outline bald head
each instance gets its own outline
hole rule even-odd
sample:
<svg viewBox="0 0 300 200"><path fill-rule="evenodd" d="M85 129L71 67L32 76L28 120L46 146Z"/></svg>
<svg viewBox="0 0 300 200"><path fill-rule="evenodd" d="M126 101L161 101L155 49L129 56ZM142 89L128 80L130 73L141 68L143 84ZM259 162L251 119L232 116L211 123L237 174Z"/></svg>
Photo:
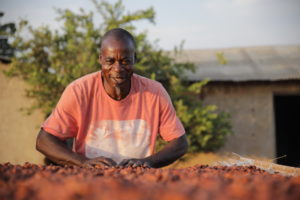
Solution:
<svg viewBox="0 0 300 200"><path fill-rule="evenodd" d="M133 48L134 52L135 50L135 45L136 47L135 41L132 35L127 31L121 28L114 28L116 29L112 29L105 33L101 40L100 47L101 51L103 48L103 47L107 45L107 43L111 43L112 41L116 42L120 42L128 45L128 48Z"/></svg>

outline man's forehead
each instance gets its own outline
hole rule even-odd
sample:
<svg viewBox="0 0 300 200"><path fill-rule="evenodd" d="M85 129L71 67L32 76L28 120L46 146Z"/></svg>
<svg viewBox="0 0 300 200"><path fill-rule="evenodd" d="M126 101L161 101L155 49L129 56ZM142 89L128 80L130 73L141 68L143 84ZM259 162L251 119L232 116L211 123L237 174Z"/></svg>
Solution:
<svg viewBox="0 0 300 200"><path fill-rule="evenodd" d="M135 51L133 50L135 49L129 48L118 48L110 46L105 46L105 47L101 49L100 55L101 55L108 58L112 57L116 57L114 56L118 55L125 58L126 57L130 57L134 56Z"/></svg>
<svg viewBox="0 0 300 200"><path fill-rule="evenodd" d="M102 41L101 46L101 51L103 51L105 49L115 48L116 49L123 49L134 50L134 43L127 37L120 37L108 36L110 37L106 37L105 40Z"/></svg>

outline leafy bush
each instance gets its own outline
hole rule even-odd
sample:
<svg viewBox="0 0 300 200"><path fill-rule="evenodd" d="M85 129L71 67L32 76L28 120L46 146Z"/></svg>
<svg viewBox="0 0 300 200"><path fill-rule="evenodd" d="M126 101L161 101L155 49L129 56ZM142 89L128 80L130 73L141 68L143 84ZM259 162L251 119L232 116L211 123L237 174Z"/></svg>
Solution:
<svg viewBox="0 0 300 200"><path fill-rule="evenodd" d="M208 81L197 82L190 85L182 80L185 78L181 75L187 70L194 70L194 65L191 63L177 63L174 58L180 52L181 48L175 48L173 56L159 48L154 44L147 40L147 32L137 33L136 29L132 23L140 20L147 20L151 23L154 23L155 11L151 8L147 9L125 14L125 9L120 0L114 4L110 4L105 1L100 1L92 0L103 21L97 28L93 21L94 12L87 12L81 9L79 13L75 13L69 10L57 10L59 16L58 19L63 22L63 26L60 30L53 31L47 26L36 28L31 27L26 21L21 21L18 26L14 39L13 45L18 51L11 64L10 69L5 72L8 76L19 76L32 86L26 92L27 96L36 100L27 110L29 114L36 109L40 109L44 112L46 116L50 114L64 89L71 81L85 74L99 70L98 57L99 54L98 49L101 37L107 31L113 28L120 27L129 30L136 37L138 58L135 67L136 73L162 82L170 94L173 101L179 117L182 121L187 131L190 144L190 151L194 152L208 150L214 150L220 147L223 143L226 136L231 133L228 117L224 114L216 114L216 106L203 106L199 98L202 86ZM26 38L23 34L25 29L29 32L30 38Z"/></svg>

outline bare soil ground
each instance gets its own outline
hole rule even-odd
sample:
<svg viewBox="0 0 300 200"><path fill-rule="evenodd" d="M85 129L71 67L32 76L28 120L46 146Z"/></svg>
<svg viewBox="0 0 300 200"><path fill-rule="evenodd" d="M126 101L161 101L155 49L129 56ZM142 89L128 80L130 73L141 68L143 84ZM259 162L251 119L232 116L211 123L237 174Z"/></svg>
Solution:
<svg viewBox="0 0 300 200"><path fill-rule="evenodd" d="M87 169L76 167L68 167L36 165L28 163L21 165L14 165L6 163L0 165L0 199L68 199L93 199L112 200L119 199L123 200L146 199L178 200L197 199L287 199L300 200L300 176L283 176L279 174L271 174L254 166L217 166L197 165L193 167L178 169L174 169L170 168L166 169L132 168L101 168Z"/></svg>

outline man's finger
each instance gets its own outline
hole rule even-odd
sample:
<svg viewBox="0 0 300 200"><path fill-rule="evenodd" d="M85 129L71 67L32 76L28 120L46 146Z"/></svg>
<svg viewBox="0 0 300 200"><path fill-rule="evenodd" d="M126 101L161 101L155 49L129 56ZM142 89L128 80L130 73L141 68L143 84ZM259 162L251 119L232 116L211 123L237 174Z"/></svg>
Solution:
<svg viewBox="0 0 300 200"><path fill-rule="evenodd" d="M131 166L134 167L138 167L142 166L143 163L139 160L138 160Z"/></svg>
<svg viewBox="0 0 300 200"><path fill-rule="evenodd" d="M103 158L102 162L104 162L110 165L111 166L116 166L117 164L115 161L110 158Z"/></svg>
<svg viewBox="0 0 300 200"><path fill-rule="evenodd" d="M131 159L130 159L128 163L127 162L126 167L128 167L132 166L135 162L135 160Z"/></svg>
<svg viewBox="0 0 300 200"><path fill-rule="evenodd" d="M94 168L92 164L86 162L86 163L83 164L82 167L86 168L90 168L88 169L93 168Z"/></svg>
<svg viewBox="0 0 300 200"><path fill-rule="evenodd" d="M100 160L90 160L85 164L87 164L94 167L97 165L105 166L109 166L107 163L103 162Z"/></svg>
<svg viewBox="0 0 300 200"><path fill-rule="evenodd" d="M98 164L99 162L103 163L108 166L115 166L116 164L116 162L109 158L103 157L98 157L91 160Z"/></svg>
<svg viewBox="0 0 300 200"><path fill-rule="evenodd" d="M128 163L130 159L125 159L121 161L118 165L119 166L124 166Z"/></svg>
<svg viewBox="0 0 300 200"><path fill-rule="evenodd" d="M149 163L150 162L144 162L143 165L143 167L152 168Z"/></svg>

